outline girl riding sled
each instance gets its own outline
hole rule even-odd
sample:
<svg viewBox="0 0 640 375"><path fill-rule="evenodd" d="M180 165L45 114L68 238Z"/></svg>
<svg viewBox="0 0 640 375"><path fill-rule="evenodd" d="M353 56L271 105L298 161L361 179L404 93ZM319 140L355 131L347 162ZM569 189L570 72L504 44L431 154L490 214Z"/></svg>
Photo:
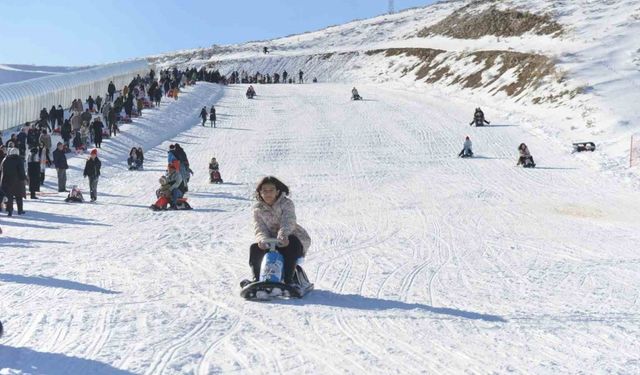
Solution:
<svg viewBox="0 0 640 375"><path fill-rule="evenodd" d="M307 231L297 224L294 203L288 198L289 188L277 178L272 176L268 176L261 179L257 185L255 195L258 202L253 207L253 221L256 243L251 245L249 263L253 272L254 281L259 280L261 262L268 249L267 238L278 238L279 244L276 248L284 258L284 282L289 285L294 283L293 278L296 266L297 259L305 255L310 245L311 241Z"/></svg>

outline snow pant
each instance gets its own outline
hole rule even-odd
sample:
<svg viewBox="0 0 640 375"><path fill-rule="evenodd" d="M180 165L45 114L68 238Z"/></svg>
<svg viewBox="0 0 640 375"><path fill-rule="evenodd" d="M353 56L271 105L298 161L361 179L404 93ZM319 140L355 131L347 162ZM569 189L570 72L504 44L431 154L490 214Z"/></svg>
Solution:
<svg viewBox="0 0 640 375"><path fill-rule="evenodd" d="M97 188L99 177L89 177L90 195L90 196L92 200L96 200L97 198Z"/></svg>
<svg viewBox="0 0 640 375"><path fill-rule="evenodd" d="M463 148L459 154L457 155L460 157L464 155L465 153L466 150L469 155L473 154L472 153L471 149Z"/></svg>
<svg viewBox="0 0 640 375"><path fill-rule="evenodd" d="M276 248L284 258L284 279L285 283L290 283L293 281L293 277L296 267L298 258L302 257L303 253L303 247L299 239L293 235L288 235L289 243L287 247L276 247ZM253 243L250 248L250 258L249 263L252 269L255 280L258 280L260 276L260 269L263 257L269 251L260 249L257 243Z"/></svg>
<svg viewBox="0 0 640 375"><path fill-rule="evenodd" d="M204 128L206 121L206 117L203 117L202 120L202 125Z"/></svg>
<svg viewBox="0 0 640 375"><path fill-rule="evenodd" d="M57 168L56 171L57 171L58 187L58 192L62 192L66 191L66 169Z"/></svg>
<svg viewBox="0 0 640 375"><path fill-rule="evenodd" d="M42 186L45 180L46 173L43 171L41 171L40 176L40 187Z"/></svg>
<svg viewBox="0 0 640 375"><path fill-rule="evenodd" d="M9 194L7 196L7 203L6 210L10 215L13 211L13 203L15 197L18 211L19 214L23 212L23 197L21 194L17 195L13 195Z"/></svg>
<svg viewBox="0 0 640 375"><path fill-rule="evenodd" d="M36 199L36 192L40 192L40 183L38 180L40 177L39 173L38 176L29 176L29 186L30 198L32 199ZM36 177L37 178L32 178L32 177Z"/></svg>
<svg viewBox="0 0 640 375"><path fill-rule="evenodd" d="M528 164L527 161L528 160L529 160L531 164L535 164L533 158L530 156L520 156L518 161L517 165L523 165L523 166Z"/></svg>
<svg viewBox="0 0 640 375"><path fill-rule="evenodd" d="M183 196L183 195L182 191L178 188L171 190L171 195L172 201L171 199L171 204L175 206L177 202L177 200Z"/></svg>

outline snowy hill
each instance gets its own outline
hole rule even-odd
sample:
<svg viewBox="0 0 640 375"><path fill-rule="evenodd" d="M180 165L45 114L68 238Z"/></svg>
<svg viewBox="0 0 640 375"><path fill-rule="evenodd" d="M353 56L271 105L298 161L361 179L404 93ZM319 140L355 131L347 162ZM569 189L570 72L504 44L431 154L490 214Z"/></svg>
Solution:
<svg viewBox="0 0 640 375"><path fill-rule="evenodd" d="M56 170L48 169L39 199L25 201L26 215L0 216L0 317L6 332L0 340L0 375L70 375L295 374L559 374L640 373L640 307L638 303L640 222L637 175L624 184L623 138L633 130L637 50L637 3L630 1L537 1L493 2L453 1L267 42L274 54L260 55L264 41L151 57L160 66L209 64L222 70L305 71L322 82L302 85L256 85L257 98L245 99L246 85L222 86L200 82L121 127L122 133L104 142L98 154L103 163L96 203L69 204L56 189ZM301 300L248 302L239 297L239 281L248 276L248 252L254 238L251 215L257 178L274 174L290 187L298 222L307 229L313 241L304 266L316 289ZM194 211L149 211L167 163L167 148L175 142L183 145L194 171L187 196ZM69 157L68 186L77 185L87 192L89 183L82 177L86 154ZM596 153L570 154L566 140L593 137L600 147ZM516 167L516 145L526 141L538 165L534 170ZM477 23L487 19L508 25L503 33L521 36L481 36ZM128 171L126 159L132 146L145 148L145 170ZM217 107L218 129L200 126L201 107ZM208 161L216 156L225 184L213 185L208 182ZM483 106L492 126L468 127L475 106ZM456 158L466 135L473 139L474 159ZM354 84L366 100L356 102L348 100ZM533 73L521 82L518 76L524 71ZM489 25L480 32L496 32Z"/></svg>
<svg viewBox="0 0 640 375"><path fill-rule="evenodd" d="M492 117L494 127L469 128L466 101L433 93L419 94L378 84L359 85L366 101L350 102L347 84L259 85L257 99L244 99L245 86L219 86L200 82L180 97L122 127L123 133L104 143L99 155L104 162L97 204L67 204L55 190L55 169L47 170L44 194L36 201L26 201L27 215L0 219L4 233L0 238L0 310L7 334L0 341L0 374L66 374L367 373L386 374L463 373L635 373L640 371L637 290L640 274L636 248L640 240L637 192L596 171L505 117ZM248 274L248 246L253 240L250 211L255 180L266 173L281 177L291 188L299 222L311 233L312 244L305 266L317 289L301 300L266 303L248 303L239 297L238 281ZM165 167L168 144L178 142L184 147L194 171L188 196L194 211L152 212L147 208L155 199L156 182ZM526 140L539 166L532 171L515 167L514 145ZM131 146L145 147L145 171L127 172L125 159ZM220 128L201 128L198 117L200 107L216 103ZM209 185L206 166L213 155L219 160L225 185ZM70 159L69 183L88 188L81 175L84 156ZM464 160L455 157L467 133L473 140L476 159Z"/></svg>
<svg viewBox="0 0 640 375"><path fill-rule="evenodd" d="M267 73L287 71L294 74L301 68L308 78L317 77L320 82L384 83L419 91L434 90L468 99L470 108L478 105L510 117L569 151L571 142L589 140L596 141L601 151L589 161L594 167L618 173L627 173L630 135L640 132L640 118L634 104L640 100L640 4L632 0L600 2L584 0L574 1L442 1L435 5L331 27L323 30L273 40L182 51L149 57L161 67L178 66L214 67L227 74L234 70ZM263 45L271 48L272 53L266 56L261 53Z"/></svg>

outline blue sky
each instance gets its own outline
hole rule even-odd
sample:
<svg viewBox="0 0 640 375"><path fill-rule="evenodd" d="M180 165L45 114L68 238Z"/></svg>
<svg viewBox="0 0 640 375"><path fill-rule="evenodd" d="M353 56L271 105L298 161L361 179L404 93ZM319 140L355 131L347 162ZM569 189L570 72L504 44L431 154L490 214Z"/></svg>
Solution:
<svg viewBox="0 0 640 375"><path fill-rule="evenodd" d="M69 0L0 0L0 64L23 64L75 66L103 63L183 49L267 39L314 30L356 19L367 18L385 13L388 8L388 0L238 0L234 1L216 0L105 0L100 2ZM431 4L436 0L395 0L396 10Z"/></svg>

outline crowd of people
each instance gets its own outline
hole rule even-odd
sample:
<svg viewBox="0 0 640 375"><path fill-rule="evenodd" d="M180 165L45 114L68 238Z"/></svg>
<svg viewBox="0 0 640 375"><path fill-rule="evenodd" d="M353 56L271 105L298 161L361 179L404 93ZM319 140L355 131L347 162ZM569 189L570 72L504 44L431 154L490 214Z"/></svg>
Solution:
<svg viewBox="0 0 640 375"><path fill-rule="evenodd" d="M231 72L226 80L229 84L274 84L287 83L289 84L296 83L296 77L291 75L285 70L281 73L276 72L264 74L259 72L250 73L243 70L241 71L235 71ZM297 75L297 83L301 84L305 82L304 72L300 69ZM317 80L314 76L313 82L317 82Z"/></svg>
<svg viewBox="0 0 640 375"><path fill-rule="evenodd" d="M143 77L139 75L133 78L130 83L118 90L112 81L107 85L105 98L98 94L95 98L91 95L85 100L75 98L65 111L61 103L48 110L44 108L40 111L38 120L25 123L17 132L10 134L9 139L3 139L3 135L0 131L0 211L6 210L8 215L12 217L15 200L18 214L25 214L24 201L28 187L30 199L38 199L38 194L45 181L47 168L55 168L57 177L57 190L74 196L70 201L78 201L76 192L67 190L67 171L69 167L66 156L71 153L81 154L93 147L85 163L83 174L88 179L91 202L97 200L97 191L101 165L97 150L102 148L103 138L116 136L119 132L119 124L131 122L131 118L141 116L144 109L159 106L163 98L172 95L177 101L177 94L181 88L200 79L220 78L218 73L192 69L184 71L174 69L160 71L158 76L153 69ZM138 170L143 168L144 156L141 146L131 150L127 161L129 168ZM212 105L209 119L215 127L215 109ZM59 141L52 151L54 137L59 137ZM71 185L78 191L77 185Z"/></svg>

